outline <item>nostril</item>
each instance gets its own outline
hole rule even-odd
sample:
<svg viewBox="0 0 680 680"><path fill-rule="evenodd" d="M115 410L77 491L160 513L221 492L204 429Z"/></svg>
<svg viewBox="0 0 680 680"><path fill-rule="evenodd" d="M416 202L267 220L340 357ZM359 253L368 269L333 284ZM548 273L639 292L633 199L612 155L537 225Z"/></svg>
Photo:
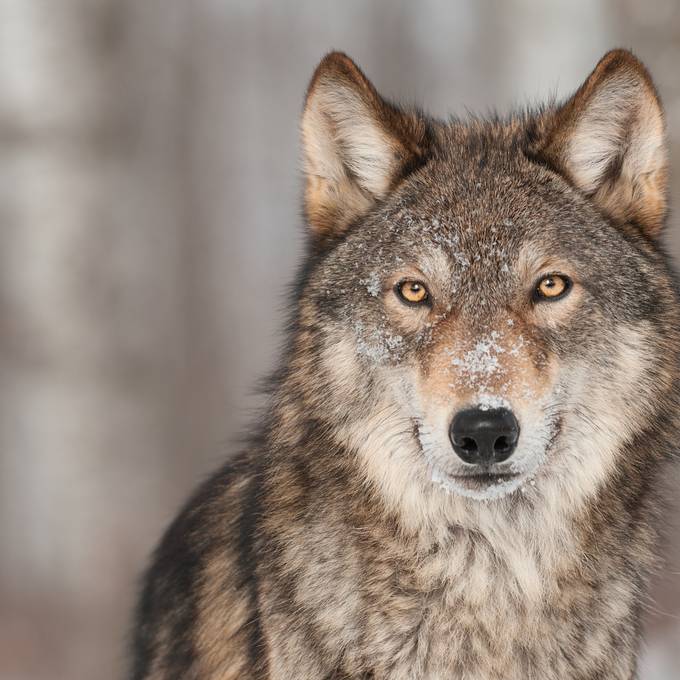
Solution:
<svg viewBox="0 0 680 680"><path fill-rule="evenodd" d="M477 451L478 447L476 441L469 437L463 437L459 444L460 448L468 452L473 452Z"/></svg>
<svg viewBox="0 0 680 680"><path fill-rule="evenodd" d="M510 449L511 445L509 440L507 436L500 436L495 440L494 445L494 451L497 452L502 453L506 452Z"/></svg>

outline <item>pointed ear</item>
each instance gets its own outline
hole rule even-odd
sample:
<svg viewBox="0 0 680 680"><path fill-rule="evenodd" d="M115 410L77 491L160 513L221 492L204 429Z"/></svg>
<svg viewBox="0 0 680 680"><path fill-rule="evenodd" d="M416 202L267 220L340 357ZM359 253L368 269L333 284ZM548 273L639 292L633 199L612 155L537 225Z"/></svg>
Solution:
<svg viewBox="0 0 680 680"><path fill-rule="evenodd" d="M382 99L373 86L350 58L338 51L326 56L318 66L308 89L301 125L305 179L305 210L311 230L322 240L341 235L351 223L381 199L408 173L424 162L429 136L428 127L423 117L417 114L404 112Z"/></svg>
<svg viewBox="0 0 680 680"><path fill-rule="evenodd" d="M630 51L614 50L605 55L579 90L560 108L546 115L541 122L537 155L565 176L596 203L601 210L620 223L635 223L647 236L656 237L660 233L667 210L667 154L664 117L658 95L647 69Z"/></svg>

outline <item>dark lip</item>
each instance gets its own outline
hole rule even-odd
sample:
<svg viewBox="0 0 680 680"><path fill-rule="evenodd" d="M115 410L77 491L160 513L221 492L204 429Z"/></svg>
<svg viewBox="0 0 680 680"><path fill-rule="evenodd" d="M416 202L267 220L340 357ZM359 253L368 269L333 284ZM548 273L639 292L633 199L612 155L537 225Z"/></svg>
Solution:
<svg viewBox="0 0 680 680"><path fill-rule="evenodd" d="M476 482L478 483L483 482L495 483L499 481L508 481L522 476L518 473L504 472L495 472L490 470L483 472L477 472L465 474L459 474L451 475L451 477L458 480Z"/></svg>

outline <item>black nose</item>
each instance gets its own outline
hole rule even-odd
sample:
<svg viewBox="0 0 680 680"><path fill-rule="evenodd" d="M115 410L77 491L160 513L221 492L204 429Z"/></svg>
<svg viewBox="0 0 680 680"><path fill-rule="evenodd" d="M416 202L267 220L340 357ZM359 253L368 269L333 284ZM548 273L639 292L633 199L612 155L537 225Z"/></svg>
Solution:
<svg viewBox="0 0 680 680"><path fill-rule="evenodd" d="M455 451L460 458L467 463L478 465L488 465L501 462L509 458L512 454L518 441L520 428L515 416L506 408L489 409L473 408L458 413L454 418L451 425L449 435Z"/></svg>

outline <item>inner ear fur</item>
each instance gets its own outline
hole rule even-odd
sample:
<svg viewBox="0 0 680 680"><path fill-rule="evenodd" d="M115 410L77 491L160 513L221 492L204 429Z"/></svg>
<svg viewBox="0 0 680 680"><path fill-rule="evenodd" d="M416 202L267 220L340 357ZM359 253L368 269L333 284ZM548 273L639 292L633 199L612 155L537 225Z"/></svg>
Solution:
<svg viewBox="0 0 680 680"><path fill-rule="evenodd" d="M404 176L424 162L429 140L428 126L423 116L415 112L404 111L384 100L354 62L343 53L334 52L327 55L316 69L307 92L301 124L303 159L306 185L304 201L307 220L313 233L322 239L335 237L342 234L350 224L386 195Z"/></svg>
<svg viewBox="0 0 680 680"><path fill-rule="evenodd" d="M618 49L607 53L575 94L560 107L544 115L539 122L539 131L532 152L566 177L571 183L590 197L603 212L617 222L635 224L648 236L657 237L663 226L667 211L667 150L664 115L658 94L649 73L643 64L629 51Z"/></svg>

